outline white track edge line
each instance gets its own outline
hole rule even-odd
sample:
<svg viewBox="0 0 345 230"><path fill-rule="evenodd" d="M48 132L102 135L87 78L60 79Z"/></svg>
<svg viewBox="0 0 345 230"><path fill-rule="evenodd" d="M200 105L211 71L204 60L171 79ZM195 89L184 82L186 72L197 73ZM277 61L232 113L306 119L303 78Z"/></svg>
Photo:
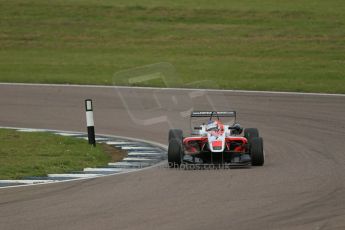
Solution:
<svg viewBox="0 0 345 230"><path fill-rule="evenodd" d="M88 85L66 84L49 84L27 83L12 83L0 82L0 85L17 86L36 86L43 87L41 86L50 87L66 87L89 88L99 88L122 89L132 89L153 90L182 91L196 91L219 92L225 92L240 93L263 94L269 94L292 95L315 96L324 96L341 97L345 97L345 94L320 93L293 92L283 91L270 91L242 90L220 89L207 89L185 88L172 88L154 87L122 86L118 86L96 85Z"/></svg>

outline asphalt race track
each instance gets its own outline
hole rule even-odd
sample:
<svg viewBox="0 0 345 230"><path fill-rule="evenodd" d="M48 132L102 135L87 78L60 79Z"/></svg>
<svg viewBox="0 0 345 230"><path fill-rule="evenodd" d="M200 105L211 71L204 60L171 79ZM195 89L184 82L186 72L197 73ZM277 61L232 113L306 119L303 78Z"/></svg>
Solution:
<svg viewBox="0 0 345 230"><path fill-rule="evenodd" d="M0 85L0 125L35 128L44 128L77 131L85 131L84 98L94 98L95 122L96 133L100 133L141 138L167 144L167 135L169 127L184 127L188 130L189 120L187 116L191 109L211 109L228 110L234 109L238 111L238 120L244 127L258 127L265 141L266 163L263 167L255 167L247 169L213 170L175 170L159 167L132 173L74 182L14 188L0 189L0 229L33 229L213 229L345 229L345 96L335 96L300 95L203 91L135 89L124 88L120 89L92 87L20 86Z"/></svg>

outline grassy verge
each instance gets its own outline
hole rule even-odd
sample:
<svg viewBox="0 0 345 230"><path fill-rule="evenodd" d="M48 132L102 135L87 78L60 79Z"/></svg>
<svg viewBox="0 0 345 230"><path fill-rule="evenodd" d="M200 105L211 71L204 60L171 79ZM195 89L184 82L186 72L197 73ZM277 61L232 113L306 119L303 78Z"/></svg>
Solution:
<svg viewBox="0 0 345 230"><path fill-rule="evenodd" d="M81 170L86 167L91 167L104 166L113 159L115 155L119 156L123 153L114 153L114 149L109 149L100 145L95 148L87 144L86 140L81 140L70 137L65 137L58 135L43 132L31 133L18 132L14 130L0 129L0 179L20 179L26 176L44 176L50 173L61 173ZM114 158L120 160L120 157Z"/></svg>
<svg viewBox="0 0 345 230"><path fill-rule="evenodd" d="M178 87L198 87L261 90L272 90L345 93L345 2L341 0L312 0L277 1L273 0L221 0L214 3L210 1L174 0L155 1L149 0L118 1L104 0L58 0L54 1L32 0L18 0L8 1L0 0L0 82L21 82L131 85L127 76L115 75L117 71L159 62L168 62L175 66L178 74L165 76L165 81L158 80L139 83L139 85Z"/></svg>

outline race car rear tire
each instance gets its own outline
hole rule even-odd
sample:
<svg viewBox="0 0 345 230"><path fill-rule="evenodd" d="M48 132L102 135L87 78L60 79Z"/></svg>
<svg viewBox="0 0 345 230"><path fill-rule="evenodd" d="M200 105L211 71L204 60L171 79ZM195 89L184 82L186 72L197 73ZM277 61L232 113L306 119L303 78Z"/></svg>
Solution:
<svg viewBox="0 0 345 230"><path fill-rule="evenodd" d="M251 139L250 143L250 147L251 163L254 166L261 166L264 164L264 160L263 143L263 139L260 137L255 137Z"/></svg>
<svg viewBox="0 0 345 230"><path fill-rule="evenodd" d="M178 139L174 138L169 141L168 152L168 160L169 166L170 168L174 168L180 166L183 160L183 149L182 142Z"/></svg>
<svg viewBox="0 0 345 230"><path fill-rule="evenodd" d="M174 139L181 140L183 139L183 131L179 129L170 129L169 132L169 143L170 141L170 140Z"/></svg>
<svg viewBox="0 0 345 230"><path fill-rule="evenodd" d="M252 138L258 138L259 136L259 132L257 128L246 128L244 131L244 137L250 142Z"/></svg>

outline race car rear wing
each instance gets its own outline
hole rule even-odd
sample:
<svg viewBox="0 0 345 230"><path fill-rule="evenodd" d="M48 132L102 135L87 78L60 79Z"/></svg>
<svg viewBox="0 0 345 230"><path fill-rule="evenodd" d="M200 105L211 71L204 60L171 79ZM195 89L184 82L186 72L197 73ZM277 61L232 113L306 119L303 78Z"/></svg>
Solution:
<svg viewBox="0 0 345 230"><path fill-rule="evenodd" d="M191 113L191 117L213 117L211 116L220 117L235 117L236 119L236 111L194 111L192 112Z"/></svg>

